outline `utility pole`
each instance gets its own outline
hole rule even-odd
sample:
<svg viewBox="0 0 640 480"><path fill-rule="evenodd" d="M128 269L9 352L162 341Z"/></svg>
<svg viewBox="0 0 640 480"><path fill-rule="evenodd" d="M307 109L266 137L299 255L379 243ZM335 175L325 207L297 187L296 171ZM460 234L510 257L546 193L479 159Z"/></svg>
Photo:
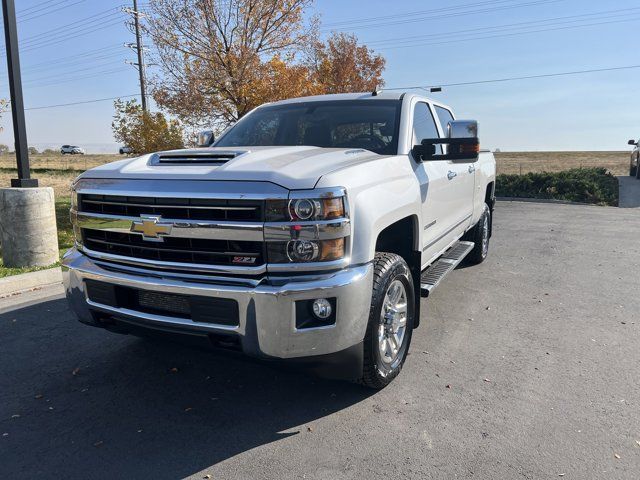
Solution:
<svg viewBox="0 0 640 480"><path fill-rule="evenodd" d="M147 99L146 94L145 73L144 52L144 48L140 31L140 20L141 14L138 9L137 0L133 0L133 10L126 9L125 11L132 14L134 19L134 25L136 38L136 42L135 46L131 44L126 44L127 47L134 48L137 52L137 58L138 62L137 65L139 73L139 77L141 94L141 103L143 111L147 112Z"/></svg>
<svg viewBox="0 0 640 480"><path fill-rule="evenodd" d="M11 179L11 187L38 187L38 179L30 179L30 172L26 128L20 66L19 58L17 29L14 0L2 0L3 16L10 95L18 175L18 179Z"/></svg>

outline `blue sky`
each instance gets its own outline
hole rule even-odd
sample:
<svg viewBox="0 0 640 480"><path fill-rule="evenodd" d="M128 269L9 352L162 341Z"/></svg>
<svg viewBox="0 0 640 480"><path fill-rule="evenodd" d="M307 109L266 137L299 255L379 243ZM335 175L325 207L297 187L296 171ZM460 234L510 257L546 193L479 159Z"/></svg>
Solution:
<svg viewBox="0 0 640 480"><path fill-rule="evenodd" d="M324 33L334 29L353 33L387 58L385 77L388 87L436 85L590 69L638 65L638 33L640 25L640 0L601 2L590 0L457 0L451 2L410 0L317 0L315 10L321 17ZM627 139L640 136L640 68L562 77L451 87L433 96L453 106L459 118L478 118L483 146L505 150L625 150ZM73 0L17 0L25 101L26 108L134 94L138 91L137 71L124 60L134 60L134 53L121 45L134 39L123 23L126 16L118 11L121 1ZM111 134L112 101L27 111L28 143L40 148L68 143L83 145L90 151L114 151L116 146ZM3 116L0 143L13 144L9 114ZM5 61L0 67L0 97L8 97Z"/></svg>

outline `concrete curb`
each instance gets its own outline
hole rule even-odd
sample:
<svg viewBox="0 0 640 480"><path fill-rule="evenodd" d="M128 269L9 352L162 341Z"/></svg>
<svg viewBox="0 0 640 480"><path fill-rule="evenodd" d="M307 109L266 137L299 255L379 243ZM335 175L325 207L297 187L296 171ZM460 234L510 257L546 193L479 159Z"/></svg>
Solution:
<svg viewBox="0 0 640 480"><path fill-rule="evenodd" d="M62 272L60 267L53 268L0 278L0 299L21 293L50 285L57 284L62 282Z"/></svg>

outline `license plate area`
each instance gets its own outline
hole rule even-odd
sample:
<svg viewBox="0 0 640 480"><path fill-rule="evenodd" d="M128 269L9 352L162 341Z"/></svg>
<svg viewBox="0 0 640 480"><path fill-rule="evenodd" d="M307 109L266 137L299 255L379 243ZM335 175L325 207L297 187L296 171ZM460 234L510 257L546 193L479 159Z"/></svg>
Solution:
<svg viewBox="0 0 640 480"><path fill-rule="evenodd" d="M116 308L121 308L143 313L185 319L200 323L207 323L228 326L239 326L239 313L238 304L236 300L201 296L174 294L133 288L92 280L85 280L88 299L98 304Z"/></svg>

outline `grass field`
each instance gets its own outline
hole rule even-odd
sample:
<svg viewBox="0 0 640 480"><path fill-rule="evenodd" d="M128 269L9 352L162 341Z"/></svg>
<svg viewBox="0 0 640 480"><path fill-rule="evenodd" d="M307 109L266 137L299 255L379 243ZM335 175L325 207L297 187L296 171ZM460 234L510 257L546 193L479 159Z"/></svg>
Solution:
<svg viewBox="0 0 640 480"><path fill-rule="evenodd" d="M70 170L83 171L103 164L122 159L127 157L113 154L106 154L96 155L92 154L82 155L62 155L58 154L52 155L39 154L30 156L31 169L45 170ZM5 155L0 155L0 169L13 169L17 167L14 154L7 154Z"/></svg>
<svg viewBox="0 0 640 480"><path fill-rule="evenodd" d="M519 174L547 172L557 172L575 168L604 167L614 175L628 175L629 171L630 153L625 151L619 152L507 152L495 154L498 174Z"/></svg>

